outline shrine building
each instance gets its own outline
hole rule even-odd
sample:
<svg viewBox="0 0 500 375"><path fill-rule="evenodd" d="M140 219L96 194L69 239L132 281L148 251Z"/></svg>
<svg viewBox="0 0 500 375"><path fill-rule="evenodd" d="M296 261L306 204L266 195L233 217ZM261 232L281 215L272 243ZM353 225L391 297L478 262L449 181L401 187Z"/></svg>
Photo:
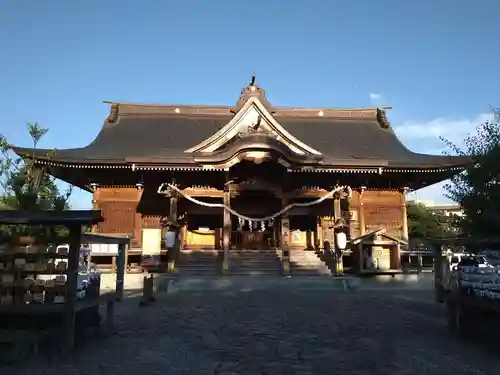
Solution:
<svg viewBox="0 0 500 375"><path fill-rule="evenodd" d="M133 240L128 255L129 261L136 262L152 243L143 234L152 229L160 229L160 217L188 212L188 226L182 232L182 251L192 253L209 251L217 255L213 265L226 273L233 268L232 254L253 249L245 259L261 251L275 252L277 262L300 260L304 251L321 254L325 240L332 240L334 223L339 223L348 236L347 252L352 269L360 271L362 254L369 252L380 269L399 269L399 251L409 243L405 193L442 181L461 171L469 161L468 157L431 155L412 152L405 147L392 130L385 108L275 108L253 78L232 106L140 104L109 101L110 111L98 135L88 146L73 149L47 150L13 147L16 154L28 158L35 157L38 165L57 178L93 193L93 208L102 210L105 221L93 230L98 233L131 235Z"/></svg>

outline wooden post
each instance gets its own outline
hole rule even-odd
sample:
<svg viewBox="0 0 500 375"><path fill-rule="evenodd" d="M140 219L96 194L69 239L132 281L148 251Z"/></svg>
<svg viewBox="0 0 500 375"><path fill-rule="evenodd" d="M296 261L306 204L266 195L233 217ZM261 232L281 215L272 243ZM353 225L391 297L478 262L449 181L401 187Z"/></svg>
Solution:
<svg viewBox="0 0 500 375"><path fill-rule="evenodd" d="M336 221L342 218L341 205L340 200L340 196L337 194L335 194L333 198L333 205L334 221Z"/></svg>
<svg viewBox="0 0 500 375"><path fill-rule="evenodd" d="M406 193L408 192L408 188L406 187L402 189L401 190L401 205L402 225L402 235L404 240L408 241L408 229L407 210Z"/></svg>
<svg viewBox="0 0 500 375"><path fill-rule="evenodd" d="M325 251L325 240L328 240L328 234L329 230L328 219L324 217L320 219L321 221L321 240L320 238L321 244L320 242L321 247L323 250L324 253Z"/></svg>
<svg viewBox="0 0 500 375"><path fill-rule="evenodd" d="M289 221L289 217L282 217L281 224L281 235L282 241L281 239L282 249L282 262L283 274L287 277L290 273L290 245L289 240L290 234Z"/></svg>
<svg viewBox="0 0 500 375"><path fill-rule="evenodd" d="M127 274L129 270L128 259L129 245L127 244L125 248L124 258L125 256L124 263L124 269L125 275Z"/></svg>
<svg viewBox="0 0 500 375"><path fill-rule="evenodd" d="M148 275L150 276L144 276L143 281L143 294L140 302L140 306L147 306L151 303L156 301L156 300L154 296L154 280L153 275Z"/></svg>
<svg viewBox="0 0 500 375"><path fill-rule="evenodd" d="M442 248L440 245L434 244L433 250L435 259L434 266L434 291L435 301L440 302L444 301L443 278L442 266L444 260Z"/></svg>
<svg viewBox="0 0 500 375"><path fill-rule="evenodd" d="M92 190L92 210L97 210L99 209L98 202L97 197L98 199L98 189L96 185ZM93 224L91 228L91 233L97 233L99 228L98 224Z"/></svg>
<svg viewBox="0 0 500 375"><path fill-rule="evenodd" d="M281 215L281 239L282 261L282 268L284 277L290 275L290 257L291 259L290 250L290 222L288 214L288 210ZM288 206L288 198L282 195L281 199L282 207Z"/></svg>
<svg viewBox="0 0 500 375"><path fill-rule="evenodd" d="M397 251L396 258L396 266L395 264L396 269L402 269L401 262L401 244L398 242L396 246L396 253Z"/></svg>
<svg viewBox="0 0 500 375"><path fill-rule="evenodd" d="M313 240L314 244L313 245L314 249L318 249L320 246L319 234L320 228L320 222L318 217L316 217L316 225L313 234Z"/></svg>
<svg viewBox="0 0 500 375"><path fill-rule="evenodd" d="M114 273L118 272L117 271L117 256L112 256L111 272Z"/></svg>
<svg viewBox="0 0 500 375"><path fill-rule="evenodd" d="M363 236L366 232L365 216L364 205L364 199L363 194L366 189L365 187L362 187L358 189L359 195L359 218L360 236Z"/></svg>
<svg viewBox="0 0 500 375"><path fill-rule="evenodd" d="M104 332L106 336L110 335L115 333L114 316L114 305L115 301L111 298L107 298L109 299L106 302L106 316L104 324Z"/></svg>
<svg viewBox="0 0 500 375"><path fill-rule="evenodd" d="M178 201L178 197L176 192L173 192L174 195L170 197L170 200L169 213L172 219L173 218L177 218Z"/></svg>
<svg viewBox="0 0 500 375"><path fill-rule="evenodd" d="M75 341L75 314L77 295L78 272L79 264L80 250L82 229L81 224L74 224L68 227L69 231L69 245L66 290L65 313L64 325L65 325L64 350L71 351L74 349Z"/></svg>
<svg viewBox="0 0 500 375"><path fill-rule="evenodd" d="M338 246L336 233L339 230L334 227L331 231L331 235L332 241L330 242L332 246L333 250L334 257L335 263L335 274L337 275L341 273L341 258L340 251ZM338 220L342 218L340 199L340 196L337 192L333 197L333 214L334 218L333 223L336 224Z"/></svg>
<svg viewBox="0 0 500 375"><path fill-rule="evenodd" d="M232 232L231 223L231 213L224 207L223 218L223 234L222 232L223 257L222 270L224 274L227 274L229 270L229 253L231 238L231 230ZM228 207L230 207L230 192L229 183L224 186L223 204Z"/></svg>
<svg viewBox="0 0 500 375"><path fill-rule="evenodd" d="M364 268L364 260L363 245L361 241L360 241L357 246L358 254L359 254L358 265L358 272L361 273L363 272Z"/></svg>
<svg viewBox="0 0 500 375"><path fill-rule="evenodd" d="M126 258L126 254L128 251L128 246L124 243L120 243L118 246L117 266L116 279L116 300L122 300L124 295L124 287L126 268L126 263L125 265Z"/></svg>
<svg viewBox="0 0 500 375"><path fill-rule="evenodd" d="M172 192L173 195L170 197L170 201L169 214L170 220L175 220L177 219L178 199L177 192ZM169 255L168 270L169 272L173 272L175 268L175 259ZM173 249L174 252L177 249Z"/></svg>

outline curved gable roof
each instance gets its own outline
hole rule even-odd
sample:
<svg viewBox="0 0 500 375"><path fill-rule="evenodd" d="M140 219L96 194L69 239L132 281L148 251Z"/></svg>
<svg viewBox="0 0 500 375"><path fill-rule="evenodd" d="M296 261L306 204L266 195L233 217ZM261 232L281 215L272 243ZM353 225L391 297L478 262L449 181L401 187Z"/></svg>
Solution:
<svg viewBox="0 0 500 375"><path fill-rule="evenodd" d="M114 164L132 163L134 159L141 159L141 163L154 159L155 163L176 164L196 164L195 152L189 153L184 151L195 148L208 139L213 138L238 115L232 107L146 105L122 103L112 103L110 113L98 135L89 145L79 148L57 150L55 154L49 157L50 150L36 150L25 148L13 147L14 152L30 158L33 154L38 158L60 163L87 164L109 163ZM358 109L330 109L272 108L266 101L265 113L274 124L271 130L278 130L300 149L311 150L310 154L322 154L323 165L335 165L336 161L357 160L360 165L368 160L379 160L389 167L400 168L439 168L465 165L470 162L470 158L461 156L444 156L415 153L406 148L388 124L384 110L372 108ZM247 103L263 101L263 91L246 90L244 94L249 97Z"/></svg>

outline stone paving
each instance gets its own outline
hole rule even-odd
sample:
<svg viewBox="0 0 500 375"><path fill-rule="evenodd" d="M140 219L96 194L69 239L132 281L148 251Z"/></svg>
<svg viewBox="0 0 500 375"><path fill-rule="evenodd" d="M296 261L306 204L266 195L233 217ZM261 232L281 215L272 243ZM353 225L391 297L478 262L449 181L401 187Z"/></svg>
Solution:
<svg viewBox="0 0 500 375"><path fill-rule="evenodd" d="M441 305L432 302L432 293L428 291L384 292L360 292L348 293L324 291L267 290L269 291L181 293L163 297L153 306L138 308L137 300L129 299L120 304L118 322L119 334L81 350L74 358L47 363L26 364L23 368L0 368L1 375L24 374L64 375L135 374L214 374L219 375L242 374L294 374L405 375L416 374L463 375L500 374L500 358L475 344L460 342L450 336L446 329Z"/></svg>

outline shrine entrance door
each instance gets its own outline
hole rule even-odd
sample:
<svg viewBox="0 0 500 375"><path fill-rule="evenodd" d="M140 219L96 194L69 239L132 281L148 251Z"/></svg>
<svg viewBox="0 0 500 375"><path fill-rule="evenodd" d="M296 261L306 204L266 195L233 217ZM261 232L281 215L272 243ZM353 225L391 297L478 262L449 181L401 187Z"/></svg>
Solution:
<svg viewBox="0 0 500 375"><path fill-rule="evenodd" d="M257 220L248 220L232 215L232 224L231 247L237 249L268 249L275 248L277 245L279 217L271 220L258 220L259 218L264 218L277 212L281 209L281 199L275 196L272 192L266 191L243 190L235 194L231 202L232 208L243 215L253 218Z"/></svg>

